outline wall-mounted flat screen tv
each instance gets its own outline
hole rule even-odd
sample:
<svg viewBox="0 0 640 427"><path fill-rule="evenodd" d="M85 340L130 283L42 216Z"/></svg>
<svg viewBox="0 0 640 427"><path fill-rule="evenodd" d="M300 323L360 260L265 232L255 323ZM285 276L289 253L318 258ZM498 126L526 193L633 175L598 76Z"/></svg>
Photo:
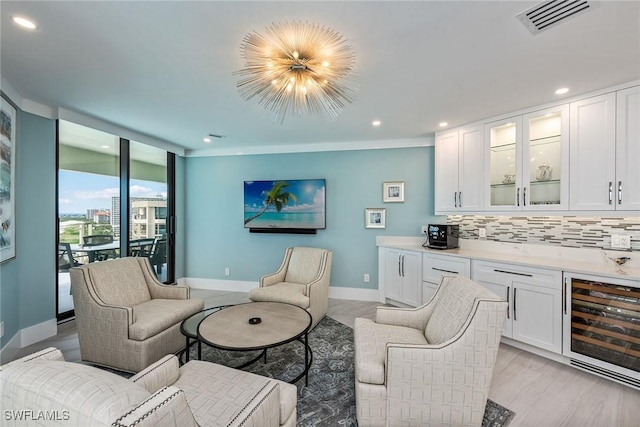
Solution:
<svg viewBox="0 0 640 427"><path fill-rule="evenodd" d="M244 181L244 227L256 232L314 232L318 229L325 229L326 225L325 208L325 179L305 179L301 180L246 181Z"/></svg>

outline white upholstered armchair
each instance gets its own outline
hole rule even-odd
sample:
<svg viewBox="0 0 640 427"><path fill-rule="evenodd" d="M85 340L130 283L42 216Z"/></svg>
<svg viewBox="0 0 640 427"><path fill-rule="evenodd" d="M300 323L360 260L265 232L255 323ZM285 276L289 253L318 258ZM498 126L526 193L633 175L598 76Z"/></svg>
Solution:
<svg viewBox="0 0 640 427"><path fill-rule="evenodd" d="M434 425L481 426L507 308L506 302L477 283L463 277L444 277L436 293L428 303L418 308L377 307L375 321L356 317L354 330L355 352L355 375L357 420L360 427L373 426L425 426Z"/></svg>
<svg viewBox="0 0 640 427"><path fill-rule="evenodd" d="M83 265L70 270L72 290L80 350L82 360L126 371L137 372L166 355L179 351L186 343L179 329L181 321L203 309L205 303L200 299L189 299L189 288L184 286L164 285L158 281L146 257L128 257Z"/></svg>
<svg viewBox="0 0 640 427"><path fill-rule="evenodd" d="M263 276L260 280L260 287L250 291L249 298L253 301L265 301L289 303L305 309L312 315L312 329L327 314L328 296L332 258L332 251L318 248L300 247L291 247L286 250L284 258L280 267L275 273Z"/></svg>

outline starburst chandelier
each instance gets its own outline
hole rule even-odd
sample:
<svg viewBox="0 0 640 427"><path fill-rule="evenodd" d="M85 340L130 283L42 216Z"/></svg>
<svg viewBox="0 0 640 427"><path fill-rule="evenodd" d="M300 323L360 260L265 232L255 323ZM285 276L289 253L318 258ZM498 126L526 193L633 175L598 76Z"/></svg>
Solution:
<svg viewBox="0 0 640 427"><path fill-rule="evenodd" d="M346 104L353 102L357 90L352 73L355 57L352 49L338 33L331 29L315 24L296 22L275 23L266 28L265 35L254 32L245 36L241 45L244 67L235 73L243 77L236 83L241 95L246 101L256 97L259 105L275 113L275 120L281 125L286 117L308 115L318 115L336 119Z"/></svg>

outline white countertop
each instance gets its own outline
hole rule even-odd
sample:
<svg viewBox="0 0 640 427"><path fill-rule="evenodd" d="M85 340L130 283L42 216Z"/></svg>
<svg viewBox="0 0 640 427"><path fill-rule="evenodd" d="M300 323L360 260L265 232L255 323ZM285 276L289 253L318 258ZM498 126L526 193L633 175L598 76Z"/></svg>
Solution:
<svg viewBox="0 0 640 427"><path fill-rule="evenodd" d="M459 243L460 247L456 249L439 250L426 248L421 245L425 242L425 237L385 236L378 236L376 240L376 246L469 258L473 260L479 260L558 270L570 273L597 275L629 280L640 281L640 252L621 251L581 248L571 248L547 245L508 243L480 240L472 240L460 239ZM632 258L622 265L618 265L613 259L620 257L627 257Z"/></svg>

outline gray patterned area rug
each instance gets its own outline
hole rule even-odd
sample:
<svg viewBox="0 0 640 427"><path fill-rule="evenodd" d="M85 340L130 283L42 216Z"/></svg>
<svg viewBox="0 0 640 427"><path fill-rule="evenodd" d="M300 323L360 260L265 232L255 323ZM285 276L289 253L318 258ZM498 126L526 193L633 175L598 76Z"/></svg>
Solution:
<svg viewBox="0 0 640 427"><path fill-rule="evenodd" d="M309 372L309 386L304 386L304 378L298 381L297 426L357 426L355 407L354 364L354 348L353 329L326 316L309 335L309 343L313 352L313 362ZM262 359L243 369L254 373L287 381L296 377L303 371L304 349L300 342L295 341L269 350L266 364ZM234 367L254 358L259 352L231 352L214 349L203 344L202 349L202 360L208 361ZM503 427L509 424L515 413L488 399L482 427ZM190 352L190 359L196 359L198 350L193 346Z"/></svg>

